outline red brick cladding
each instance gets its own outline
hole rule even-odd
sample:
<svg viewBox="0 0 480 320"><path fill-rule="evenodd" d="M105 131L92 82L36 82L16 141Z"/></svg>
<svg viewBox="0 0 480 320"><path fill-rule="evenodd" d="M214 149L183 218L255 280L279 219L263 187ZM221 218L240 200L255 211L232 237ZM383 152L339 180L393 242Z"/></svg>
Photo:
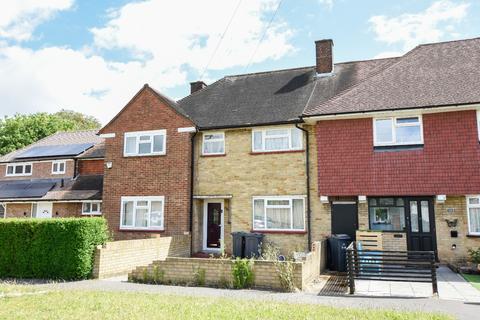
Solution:
<svg viewBox="0 0 480 320"><path fill-rule="evenodd" d="M191 133L178 133L178 127L193 127L192 122L167 105L150 89L147 87L142 89L120 114L100 132L103 133L115 133L115 137L106 139L106 150L105 161L112 161L113 165L112 169L105 169L104 176L103 205L102 209L104 217L108 220L109 227L114 233L114 239L129 239L150 237L160 232L119 231L120 218L121 196L165 196L164 223L165 230L159 234L165 235L182 234L189 231L190 171ZM166 156L123 157L124 132L157 130L167 129L166 146Z"/></svg>
<svg viewBox="0 0 480 320"><path fill-rule="evenodd" d="M429 195L440 194L455 195L476 194L480 193L480 154L475 111L423 114L424 146L422 150L380 152L373 149L373 124L371 118L346 120L319 121L316 126L316 134L318 143L319 195Z"/></svg>
<svg viewBox="0 0 480 320"><path fill-rule="evenodd" d="M102 159L100 160L79 160L78 163L78 174L83 175L100 175L104 173L104 160Z"/></svg>
<svg viewBox="0 0 480 320"><path fill-rule="evenodd" d="M74 160L66 160L66 170L65 174L52 174L52 161L25 162L32 163L32 175L28 176L6 176L6 168L7 164L0 164L0 180L22 180L26 179L49 178L56 178L73 177L74 171Z"/></svg>

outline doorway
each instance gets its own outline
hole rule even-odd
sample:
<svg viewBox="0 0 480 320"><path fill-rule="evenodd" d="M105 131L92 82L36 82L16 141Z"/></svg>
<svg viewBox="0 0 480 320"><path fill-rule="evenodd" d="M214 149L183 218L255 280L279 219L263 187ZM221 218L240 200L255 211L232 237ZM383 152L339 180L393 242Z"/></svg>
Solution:
<svg viewBox="0 0 480 320"><path fill-rule="evenodd" d="M332 202L331 211L331 234L346 234L350 236L353 241L356 237L356 231L358 228L358 214L357 203L352 201L353 202Z"/></svg>
<svg viewBox="0 0 480 320"><path fill-rule="evenodd" d="M223 200L205 200L204 205L203 230L203 250L208 251L220 251L223 242L224 230L224 204Z"/></svg>

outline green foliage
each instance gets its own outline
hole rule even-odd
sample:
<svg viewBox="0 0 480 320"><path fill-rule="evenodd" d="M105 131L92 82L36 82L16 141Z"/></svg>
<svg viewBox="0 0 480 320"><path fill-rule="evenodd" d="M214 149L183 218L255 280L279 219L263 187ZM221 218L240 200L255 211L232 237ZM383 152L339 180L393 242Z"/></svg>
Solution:
<svg viewBox="0 0 480 320"><path fill-rule="evenodd" d="M232 265L233 287L237 289L251 288L254 283L254 278L253 265L254 263L252 259L243 259L237 258Z"/></svg>
<svg viewBox="0 0 480 320"><path fill-rule="evenodd" d="M156 284L160 284L164 283L164 277L165 273L164 271L160 269L158 265L154 265L153 268L153 283Z"/></svg>
<svg viewBox="0 0 480 320"><path fill-rule="evenodd" d="M6 117L0 120L0 155L3 155L28 145L59 131L71 131L78 130L95 129L100 127L100 123L96 118L72 111L66 110L62 110L53 114L43 113L39 113L27 115L22 115L18 114L10 118Z"/></svg>
<svg viewBox="0 0 480 320"><path fill-rule="evenodd" d="M198 267L197 269L194 269L194 284L197 286L204 286L206 283L206 270Z"/></svg>
<svg viewBox="0 0 480 320"><path fill-rule="evenodd" d="M25 278L58 279L68 280L73 279L87 279L91 274L93 266L94 250L97 245L105 243L107 239L107 226L104 218L59 218L57 219L0 219L0 277Z"/></svg>
<svg viewBox="0 0 480 320"><path fill-rule="evenodd" d="M277 260L276 262L275 260L275 265L281 286L284 291L289 292L294 292L296 289L294 282L294 268L295 270L294 264L292 260L283 261L283 262Z"/></svg>
<svg viewBox="0 0 480 320"><path fill-rule="evenodd" d="M469 249L468 250L468 251L471 262L478 264L480 264L480 247L476 249L471 248Z"/></svg>

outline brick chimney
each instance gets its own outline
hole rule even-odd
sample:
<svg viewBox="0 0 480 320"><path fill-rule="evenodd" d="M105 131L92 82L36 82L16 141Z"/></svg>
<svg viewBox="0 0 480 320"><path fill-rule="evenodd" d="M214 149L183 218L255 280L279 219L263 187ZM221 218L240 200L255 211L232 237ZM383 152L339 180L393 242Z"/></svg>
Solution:
<svg viewBox="0 0 480 320"><path fill-rule="evenodd" d="M315 41L316 55L316 70L317 74L321 74L330 73L333 71L333 40L328 39L321 40Z"/></svg>
<svg viewBox="0 0 480 320"><path fill-rule="evenodd" d="M204 88L207 86L203 81L195 81L190 83L191 90L191 94Z"/></svg>

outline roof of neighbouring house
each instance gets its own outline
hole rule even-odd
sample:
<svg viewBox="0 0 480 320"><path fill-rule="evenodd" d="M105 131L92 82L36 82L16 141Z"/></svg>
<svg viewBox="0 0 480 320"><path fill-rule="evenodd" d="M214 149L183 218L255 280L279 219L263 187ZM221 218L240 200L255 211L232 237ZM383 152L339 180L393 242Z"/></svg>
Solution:
<svg viewBox="0 0 480 320"><path fill-rule="evenodd" d="M178 101L181 107L201 129L211 128L236 127L278 123L299 122L299 118L306 106L315 101L319 103L325 101L362 80L378 70L397 61L397 58L388 58L335 64L333 75L316 77L315 66L292 69L227 76L200 90Z"/></svg>
<svg viewBox="0 0 480 320"><path fill-rule="evenodd" d="M104 158L104 139L96 135L97 130L80 130L82 131L60 132L56 133L18 150L12 152L0 157L0 163L11 162L22 162L32 160L67 158ZM59 153L54 155L55 151Z"/></svg>
<svg viewBox="0 0 480 320"><path fill-rule="evenodd" d="M406 109L475 104L480 102L480 38L462 40L420 45L401 57L394 63L387 65L355 85L330 99L317 101L314 98L304 111L304 116L327 115L362 112L383 111Z"/></svg>

